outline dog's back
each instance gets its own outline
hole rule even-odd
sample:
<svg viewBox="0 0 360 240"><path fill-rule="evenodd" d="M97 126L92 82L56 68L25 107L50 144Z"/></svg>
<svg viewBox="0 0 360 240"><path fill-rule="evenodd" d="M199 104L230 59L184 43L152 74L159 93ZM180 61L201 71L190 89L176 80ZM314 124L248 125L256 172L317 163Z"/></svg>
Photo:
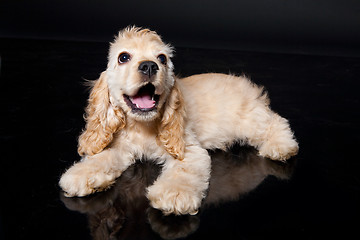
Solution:
<svg viewBox="0 0 360 240"><path fill-rule="evenodd" d="M194 124L193 129L198 137L198 139L204 148L210 149L217 148L226 148L227 144L237 139L241 138L241 134L246 134L246 129L248 124L252 124L250 116L259 104L263 106L268 105L269 101L262 87L258 87L245 77L238 77L230 75L210 73L195 75L179 80L186 105L187 116L190 123Z"/></svg>

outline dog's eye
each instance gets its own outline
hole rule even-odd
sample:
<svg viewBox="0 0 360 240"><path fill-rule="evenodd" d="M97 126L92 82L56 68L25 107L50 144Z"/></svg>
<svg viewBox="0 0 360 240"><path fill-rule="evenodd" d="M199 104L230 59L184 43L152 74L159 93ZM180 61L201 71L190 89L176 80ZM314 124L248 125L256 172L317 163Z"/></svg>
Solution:
<svg viewBox="0 0 360 240"><path fill-rule="evenodd" d="M158 59L161 63L165 65L167 61L167 59L165 55L164 54L160 54L158 57Z"/></svg>
<svg viewBox="0 0 360 240"><path fill-rule="evenodd" d="M129 61L130 61L131 57L129 53L125 52L124 52L120 54L118 58L118 62L121 64L125 63Z"/></svg>

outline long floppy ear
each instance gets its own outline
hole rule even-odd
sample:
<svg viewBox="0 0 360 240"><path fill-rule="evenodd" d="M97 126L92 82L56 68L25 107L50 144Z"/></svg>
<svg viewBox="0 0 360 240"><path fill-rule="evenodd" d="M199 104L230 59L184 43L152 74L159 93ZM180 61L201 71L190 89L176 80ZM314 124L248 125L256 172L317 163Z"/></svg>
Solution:
<svg viewBox="0 0 360 240"><path fill-rule="evenodd" d="M103 72L98 80L96 80L90 94L85 118L86 122L86 126L85 129L79 137L78 153L81 155L93 155L102 151L113 139L113 134L125 126L125 115L122 109L111 105L109 91L106 79L106 72Z"/></svg>
<svg viewBox="0 0 360 240"><path fill-rule="evenodd" d="M184 101L182 95L180 91L177 83L176 82L165 105L165 108L161 122L159 126L159 132L157 138L158 143L164 147L168 153L174 157L175 159L182 160L184 159L185 142L184 138L185 116L186 112L185 111Z"/></svg>

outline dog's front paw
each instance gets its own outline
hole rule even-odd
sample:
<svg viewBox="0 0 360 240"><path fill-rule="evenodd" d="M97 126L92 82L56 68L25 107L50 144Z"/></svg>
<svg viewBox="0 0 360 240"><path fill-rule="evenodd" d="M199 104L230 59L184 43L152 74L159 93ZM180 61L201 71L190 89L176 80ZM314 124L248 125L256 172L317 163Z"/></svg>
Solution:
<svg viewBox="0 0 360 240"><path fill-rule="evenodd" d="M65 196L70 197L78 196L79 197L85 196L91 194L95 192L104 190L108 188L109 186L113 184L114 180L114 176L111 174L107 174L100 171L97 171L86 166L81 166L84 164L80 162L76 164L66 171L62 176L59 182L60 187L62 188L65 193Z"/></svg>
<svg viewBox="0 0 360 240"><path fill-rule="evenodd" d="M161 210L165 215L171 214L180 215L188 214L193 215L197 214L199 208L203 197L203 193L198 191L191 186L182 183L172 184L169 182L157 182L153 185L147 189L147 197L150 201L150 205L154 208Z"/></svg>

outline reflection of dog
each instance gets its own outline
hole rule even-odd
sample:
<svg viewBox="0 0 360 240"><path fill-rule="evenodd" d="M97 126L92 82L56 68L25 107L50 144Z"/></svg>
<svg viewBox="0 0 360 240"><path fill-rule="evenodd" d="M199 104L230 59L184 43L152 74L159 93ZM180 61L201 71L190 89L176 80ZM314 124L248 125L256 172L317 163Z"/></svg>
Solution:
<svg viewBox="0 0 360 240"><path fill-rule="evenodd" d="M196 213L206 192L210 175L210 158L206 149L225 148L235 141L246 142L259 150L260 155L277 160L285 160L297 153L298 146L286 120L270 110L267 96L263 89L252 83L246 78L220 74L206 74L193 76L183 79L175 79L171 60L172 48L164 43L156 33L146 29L128 28L122 31L110 47L107 69L94 84L86 111L86 128L79 138L79 153L83 156L82 161L75 164L61 178L60 185L68 196L84 196L107 188L138 158L154 159L163 166L162 173L152 186L147 189L147 195L153 207L162 210L165 214L170 213L181 214Z"/></svg>
<svg viewBox="0 0 360 240"><path fill-rule="evenodd" d="M244 195L256 188L267 176L271 175L283 180L290 178L294 165L294 161L282 163L271 161L257 155L257 153L253 148L247 147L236 148L234 147L231 152L216 151L211 154L212 164L212 169L209 190L206 198L204 199L203 206L237 200L239 197Z"/></svg>
<svg viewBox="0 0 360 240"><path fill-rule="evenodd" d="M152 230L156 232L164 239L174 239L187 236L195 231L199 225L201 214L196 216L187 215L181 216L163 216L160 211L149 207L149 204L145 196L147 187L153 183L160 172L160 167L150 162L145 162L141 163L137 163L128 168L116 182L114 186L108 191L85 198L68 198L60 196L67 208L88 214L89 225L93 238L98 240L103 239L140 239L151 238L152 234ZM209 190L207 196L204 200L202 210L206 210L207 206L236 200L240 197L254 189L269 175L273 175L281 179L287 179L290 177L294 164L282 163L271 161L257 155L255 149L242 147L236 150L234 147L232 153L219 151L211 153L212 171Z"/></svg>
<svg viewBox="0 0 360 240"><path fill-rule="evenodd" d="M146 209L150 208L146 195L146 187L153 183L159 174L159 167L148 161L143 163L136 163L127 169L116 182L114 186L109 191L84 198L66 198L62 193L60 196L67 208L74 211L78 211L82 213L86 213L88 217L91 234L94 240L107 239L145 239L141 236L147 235L152 232L148 226Z"/></svg>

